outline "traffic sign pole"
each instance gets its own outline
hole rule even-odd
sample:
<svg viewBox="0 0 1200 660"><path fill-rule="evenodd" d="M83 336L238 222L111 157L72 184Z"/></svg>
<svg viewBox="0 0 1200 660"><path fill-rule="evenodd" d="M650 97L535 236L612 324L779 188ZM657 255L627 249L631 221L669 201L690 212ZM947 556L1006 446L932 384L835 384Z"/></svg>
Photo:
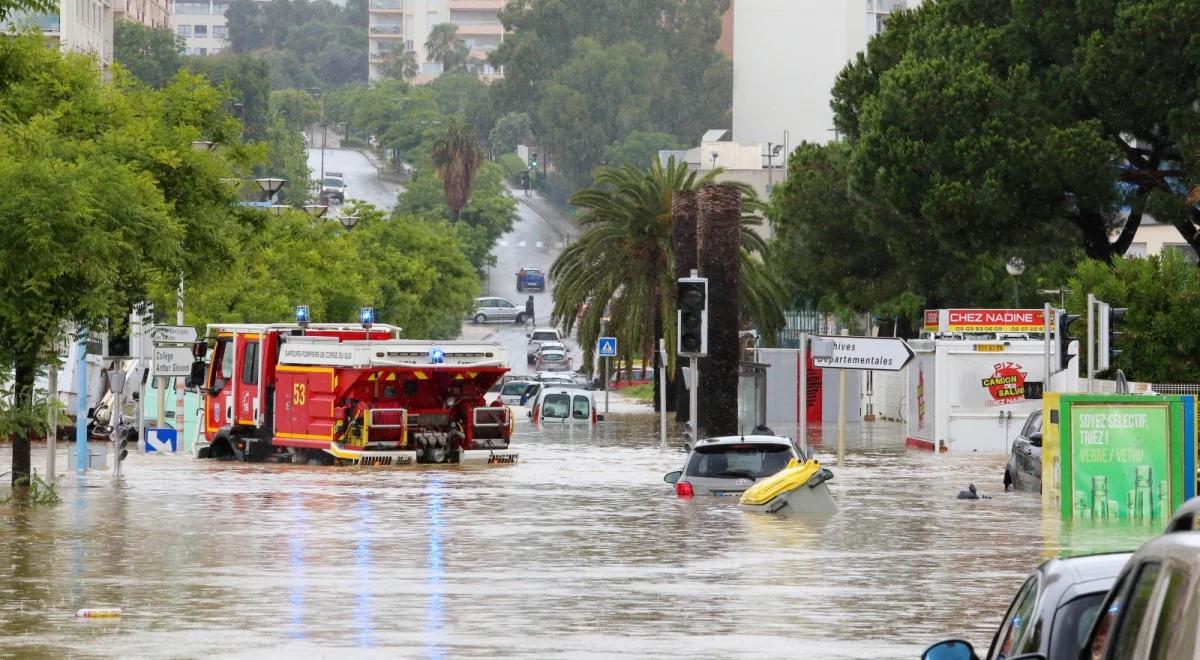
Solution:
<svg viewBox="0 0 1200 660"><path fill-rule="evenodd" d="M611 358L607 357L603 357L604 365L603 374L604 380L604 389L605 397L604 401L605 407L605 412L606 418L609 413L609 362Z"/></svg>

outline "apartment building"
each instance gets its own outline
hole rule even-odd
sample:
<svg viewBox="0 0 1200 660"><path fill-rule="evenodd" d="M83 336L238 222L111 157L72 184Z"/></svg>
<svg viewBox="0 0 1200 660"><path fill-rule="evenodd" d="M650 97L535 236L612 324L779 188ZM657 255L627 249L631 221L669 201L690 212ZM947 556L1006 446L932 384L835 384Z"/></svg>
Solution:
<svg viewBox="0 0 1200 660"><path fill-rule="evenodd" d="M227 27L225 12L228 7L228 0L171 0L170 27L185 40L185 53L189 55L216 55L228 47Z"/></svg>
<svg viewBox="0 0 1200 660"><path fill-rule="evenodd" d="M48 13L14 12L4 21L0 23L0 32L10 33L32 29L40 30L51 45L55 45L65 52L91 53L97 57L101 69L106 71L113 61L113 30L114 10L112 0L60 0L56 12Z"/></svg>
<svg viewBox="0 0 1200 660"><path fill-rule="evenodd" d="M170 0L114 0L114 19L131 21L152 27L170 27Z"/></svg>
<svg viewBox="0 0 1200 660"><path fill-rule="evenodd" d="M429 61L425 43L433 27L441 23L452 23L458 27L458 35L468 46L477 71L484 79L492 79L501 75L487 63L487 56L503 41L504 31L497 14L505 6L505 0L369 0L368 8L369 14L369 79L374 80L381 78L385 69L406 51L414 51L420 71L416 82L425 82L434 78L442 72L440 63Z"/></svg>
<svg viewBox="0 0 1200 660"><path fill-rule="evenodd" d="M857 53L864 50L870 38L883 30L892 11L919 6L922 0L740 0L733 4L733 138L742 143L782 143L786 140L791 147L804 140L821 143L835 139L830 92L837 75Z"/></svg>

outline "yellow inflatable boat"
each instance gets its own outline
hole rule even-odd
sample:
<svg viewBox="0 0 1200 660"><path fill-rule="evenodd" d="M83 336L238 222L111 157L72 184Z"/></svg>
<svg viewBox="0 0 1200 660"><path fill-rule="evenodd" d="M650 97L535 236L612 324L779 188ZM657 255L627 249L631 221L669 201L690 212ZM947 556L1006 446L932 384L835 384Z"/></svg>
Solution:
<svg viewBox="0 0 1200 660"><path fill-rule="evenodd" d="M833 474L816 460L801 462L793 458L786 468L772 476L761 480L743 493L740 503L743 508L757 512L786 514L791 513L826 514L836 512L837 506L825 482L833 478Z"/></svg>

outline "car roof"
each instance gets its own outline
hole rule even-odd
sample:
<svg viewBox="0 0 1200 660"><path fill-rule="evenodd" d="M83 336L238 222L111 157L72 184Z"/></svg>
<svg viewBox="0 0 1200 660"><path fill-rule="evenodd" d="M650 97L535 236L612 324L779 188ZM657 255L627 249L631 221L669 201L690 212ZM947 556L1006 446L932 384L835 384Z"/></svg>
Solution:
<svg viewBox="0 0 1200 660"><path fill-rule="evenodd" d="M542 269L541 267L527 266L526 266L521 269L527 271L539 271L539 273Z"/></svg>
<svg viewBox="0 0 1200 660"><path fill-rule="evenodd" d="M781 443L792 444L792 439L781 436L757 435L746 435L744 436L725 436L702 439L696 443L696 447L750 443L773 444L777 444Z"/></svg>
<svg viewBox="0 0 1200 660"><path fill-rule="evenodd" d="M549 327L538 327L533 329L532 333L543 332L552 332L558 334L559 332L557 328Z"/></svg>
<svg viewBox="0 0 1200 660"><path fill-rule="evenodd" d="M594 396L590 390L550 385L548 386L544 386L539 393L539 398L544 398L545 395L550 394L561 394L574 395L585 391L590 398Z"/></svg>
<svg viewBox="0 0 1200 660"><path fill-rule="evenodd" d="M1042 590L1044 599L1056 609L1064 603L1082 595L1108 591L1133 553L1127 552L1118 552L1072 557L1054 558L1043 562L1036 570L1041 574L1043 581Z"/></svg>

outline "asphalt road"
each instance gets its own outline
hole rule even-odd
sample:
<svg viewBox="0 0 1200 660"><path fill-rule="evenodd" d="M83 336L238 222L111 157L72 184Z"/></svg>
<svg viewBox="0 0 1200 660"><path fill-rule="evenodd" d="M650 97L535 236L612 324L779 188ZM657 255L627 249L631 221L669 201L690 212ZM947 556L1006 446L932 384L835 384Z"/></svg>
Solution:
<svg viewBox="0 0 1200 660"><path fill-rule="evenodd" d="M485 295L505 298L522 308L530 294L534 299L537 326L548 325L554 284L548 277L546 291L518 293L516 289L516 272L522 267L537 267L546 272L570 240L569 229L561 220L553 222L524 201L523 193L518 190L515 194L518 201L518 219L511 231L499 240L493 252L497 262L483 283ZM533 369L526 364L526 327L510 323L488 325L495 332L493 339L505 344L513 373L518 374L530 373ZM579 365L578 350L572 350L573 365ZM576 348L573 341L567 340L568 349ZM549 209L539 204L548 214Z"/></svg>
<svg viewBox="0 0 1200 660"><path fill-rule="evenodd" d="M342 172L347 183L346 194L347 200L359 200L368 202L386 211L391 211L395 206L398 192L403 189L399 184L380 180L377 170L363 154L353 150L326 148L324 152L324 172ZM322 149L308 149L308 164L314 179L319 179L321 174Z"/></svg>

